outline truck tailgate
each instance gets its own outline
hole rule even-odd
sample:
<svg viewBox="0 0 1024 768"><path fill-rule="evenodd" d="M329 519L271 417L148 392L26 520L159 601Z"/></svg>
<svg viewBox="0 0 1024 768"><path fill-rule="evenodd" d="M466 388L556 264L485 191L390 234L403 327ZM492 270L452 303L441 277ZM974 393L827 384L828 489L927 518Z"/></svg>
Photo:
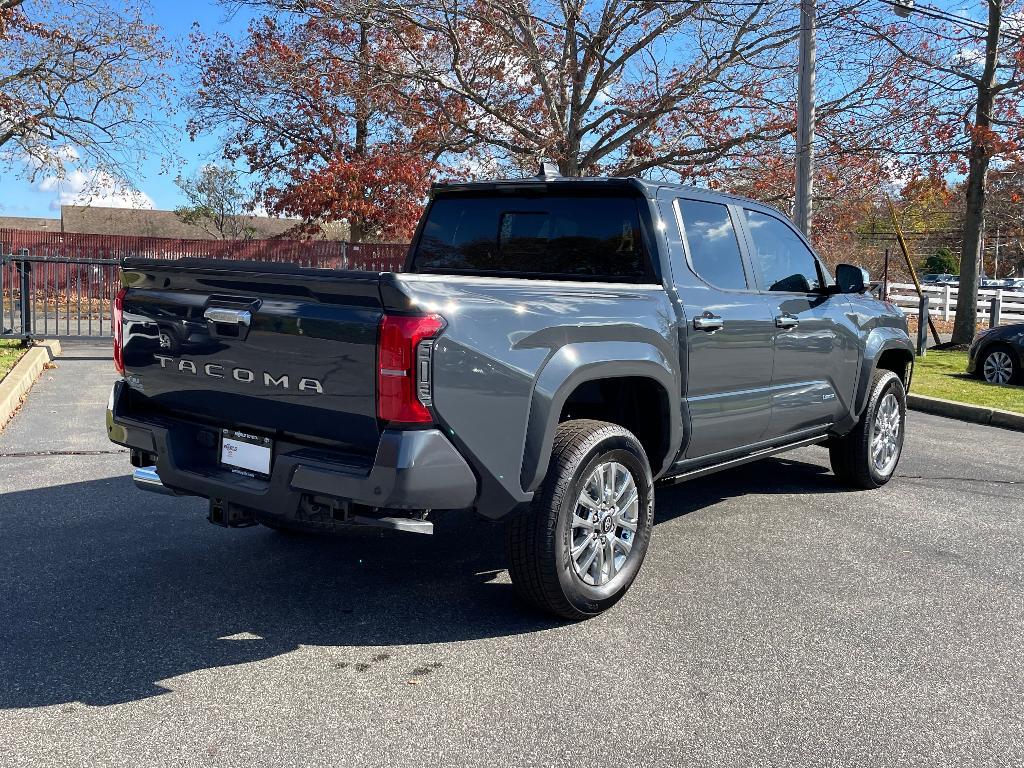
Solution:
<svg viewBox="0 0 1024 768"><path fill-rule="evenodd" d="M372 456L380 439L376 411L377 330L383 313L378 273L304 269L289 265L201 259L157 260L130 259L124 262L124 358L126 378L141 404L233 429L333 446L352 453Z"/></svg>

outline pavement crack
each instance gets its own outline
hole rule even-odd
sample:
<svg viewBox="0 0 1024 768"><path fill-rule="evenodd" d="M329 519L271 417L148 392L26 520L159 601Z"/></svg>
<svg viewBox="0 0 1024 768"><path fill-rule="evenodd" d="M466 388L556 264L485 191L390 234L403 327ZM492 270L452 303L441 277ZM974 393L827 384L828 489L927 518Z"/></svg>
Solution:
<svg viewBox="0 0 1024 768"><path fill-rule="evenodd" d="M991 484L1010 485L1015 485L1022 484L1023 481L1006 480L986 478L976 478L953 476L934 476L912 475L899 474L897 476L903 479L946 481L952 481Z"/></svg>
<svg viewBox="0 0 1024 768"><path fill-rule="evenodd" d="M128 451L123 449L111 449L109 450L62 450L40 451L12 452L0 452L0 458L18 458L39 457L64 456L116 455L128 453Z"/></svg>

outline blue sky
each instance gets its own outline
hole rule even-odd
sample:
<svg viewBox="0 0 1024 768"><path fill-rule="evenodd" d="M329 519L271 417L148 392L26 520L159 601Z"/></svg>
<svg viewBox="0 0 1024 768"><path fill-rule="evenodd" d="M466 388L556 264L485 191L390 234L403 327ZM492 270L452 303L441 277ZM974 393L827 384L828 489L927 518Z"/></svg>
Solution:
<svg viewBox="0 0 1024 768"><path fill-rule="evenodd" d="M153 21L162 27L164 36L179 49L185 47L193 24L196 21L205 32L223 31L236 34L245 28L251 16L241 11L230 19L226 18L224 8L215 3L202 0L151 0ZM21 216L59 217L59 205L62 191L65 197L74 194L74 182L38 178L35 183L15 177L11 174L4 174L4 183L0 185L0 215ZM180 193L173 180L179 170L161 174L161 156L154 156L147 159L140 170L138 188L158 209L171 209L183 202ZM201 137L195 142L190 141L184 129L185 115L179 115L175 120L174 133L177 137L177 151L185 163L183 171L186 175L208 161L217 159L218 143L213 135ZM172 67L175 77L183 73Z"/></svg>

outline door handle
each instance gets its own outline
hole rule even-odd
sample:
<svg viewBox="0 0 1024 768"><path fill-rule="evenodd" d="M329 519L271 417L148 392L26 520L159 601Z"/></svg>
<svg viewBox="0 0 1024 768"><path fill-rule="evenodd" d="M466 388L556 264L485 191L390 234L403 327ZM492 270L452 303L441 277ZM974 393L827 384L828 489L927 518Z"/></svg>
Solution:
<svg viewBox="0 0 1024 768"><path fill-rule="evenodd" d="M708 332L713 332L724 327L724 320L719 316L715 315L709 311L705 311L700 315L693 318L693 325L696 330L702 330Z"/></svg>
<svg viewBox="0 0 1024 768"><path fill-rule="evenodd" d="M775 325L781 329L790 329L799 326L799 318L789 313L785 313L775 318Z"/></svg>

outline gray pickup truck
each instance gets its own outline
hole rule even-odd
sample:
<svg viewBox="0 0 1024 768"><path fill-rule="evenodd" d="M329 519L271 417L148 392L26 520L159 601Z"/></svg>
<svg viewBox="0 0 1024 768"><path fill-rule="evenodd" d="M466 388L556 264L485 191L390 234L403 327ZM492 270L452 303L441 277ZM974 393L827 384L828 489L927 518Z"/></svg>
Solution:
<svg viewBox="0 0 1024 768"><path fill-rule="evenodd" d="M840 264L834 278L804 239L779 212L750 200L674 185L619 178L572 179L546 174L530 179L435 186L401 274L309 269L289 265L196 259L125 261L115 309L115 363L123 376L113 387L106 424L111 441L129 448L139 488L209 499L209 520L221 525L334 531L373 526L428 533L446 515L471 513L507 522L510 573L518 594L547 612L573 619L601 613L624 594L640 570L652 533L655 481L691 479L812 443L826 443L837 479L853 487L876 488L891 479L901 452L913 349L901 311L867 294L863 269Z"/></svg>

